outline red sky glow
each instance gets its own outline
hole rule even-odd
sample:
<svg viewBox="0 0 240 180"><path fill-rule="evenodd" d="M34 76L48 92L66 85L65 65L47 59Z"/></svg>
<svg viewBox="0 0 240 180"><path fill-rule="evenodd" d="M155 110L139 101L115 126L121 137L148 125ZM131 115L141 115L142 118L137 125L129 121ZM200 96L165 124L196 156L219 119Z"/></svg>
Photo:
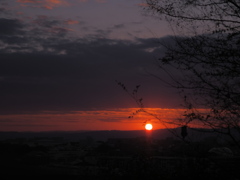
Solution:
<svg viewBox="0 0 240 180"><path fill-rule="evenodd" d="M144 113L140 113L136 115L132 118L128 118L131 114L137 110L136 108L119 108L117 109L96 110L92 111L80 111L64 113L58 112L42 112L38 114L4 115L0 115L0 131L57 131L55 130L64 131L91 130L143 130L145 125L145 121L150 121L153 125L155 129L169 128L173 128L174 126L165 122L172 122L181 115L179 114L184 110L176 109L170 109L150 108L146 110L150 112L157 113L160 119L156 119Z"/></svg>

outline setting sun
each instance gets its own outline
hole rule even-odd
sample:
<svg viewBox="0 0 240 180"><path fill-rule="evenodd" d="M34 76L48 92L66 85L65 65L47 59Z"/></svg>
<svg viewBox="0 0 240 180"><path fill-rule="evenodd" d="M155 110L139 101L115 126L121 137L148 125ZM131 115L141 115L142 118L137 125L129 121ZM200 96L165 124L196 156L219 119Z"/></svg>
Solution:
<svg viewBox="0 0 240 180"><path fill-rule="evenodd" d="M153 127L152 124L149 123L145 125L145 129L148 130L152 130Z"/></svg>

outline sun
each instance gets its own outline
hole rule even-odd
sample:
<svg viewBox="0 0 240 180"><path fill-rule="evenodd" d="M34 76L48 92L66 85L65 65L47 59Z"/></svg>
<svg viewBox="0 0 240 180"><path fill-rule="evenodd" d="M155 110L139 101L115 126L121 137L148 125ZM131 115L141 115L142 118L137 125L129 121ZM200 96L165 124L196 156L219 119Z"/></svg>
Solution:
<svg viewBox="0 0 240 180"><path fill-rule="evenodd" d="M152 124L148 123L145 125L145 129L148 130L152 130L153 127Z"/></svg>

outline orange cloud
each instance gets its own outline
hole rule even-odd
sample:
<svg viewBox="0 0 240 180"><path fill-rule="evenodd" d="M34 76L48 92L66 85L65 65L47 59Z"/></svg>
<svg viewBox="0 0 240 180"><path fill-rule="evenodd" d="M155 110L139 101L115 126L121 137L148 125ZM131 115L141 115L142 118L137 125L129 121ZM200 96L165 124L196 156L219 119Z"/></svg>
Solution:
<svg viewBox="0 0 240 180"><path fill-rule="evenodd" d="M79 21L75 20L68 19L70 20L66 20L65 23L70 25L75 24L79 24Z"/></svg>
<svg viewBox="0 0 240 180"><path fill-rule="evenodd" d="M66 1L62 0L17 0L18 3L21 3L25 5L26 6L36 7L40 7L48 9L52 9L57 6L64 6L69 5ZM26 5L27 4L29 5Z"/></svg>
<svg viewBox="0 0 240 180"><path fill-rule="evenodd" d="M150 6L146 3L139 3L138 6L146 7Z"/></svg>

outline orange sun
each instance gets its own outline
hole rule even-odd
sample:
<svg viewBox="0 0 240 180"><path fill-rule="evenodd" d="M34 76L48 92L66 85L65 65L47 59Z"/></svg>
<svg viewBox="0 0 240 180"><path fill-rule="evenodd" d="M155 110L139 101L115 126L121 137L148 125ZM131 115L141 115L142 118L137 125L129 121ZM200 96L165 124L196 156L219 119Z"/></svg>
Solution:
<svg viewBox="0 0 240 180"><path fill-rule="evenodd" d="M148 123L145 125L145 129L148 130L152 130L153 127L152 124Z"/></svg>

